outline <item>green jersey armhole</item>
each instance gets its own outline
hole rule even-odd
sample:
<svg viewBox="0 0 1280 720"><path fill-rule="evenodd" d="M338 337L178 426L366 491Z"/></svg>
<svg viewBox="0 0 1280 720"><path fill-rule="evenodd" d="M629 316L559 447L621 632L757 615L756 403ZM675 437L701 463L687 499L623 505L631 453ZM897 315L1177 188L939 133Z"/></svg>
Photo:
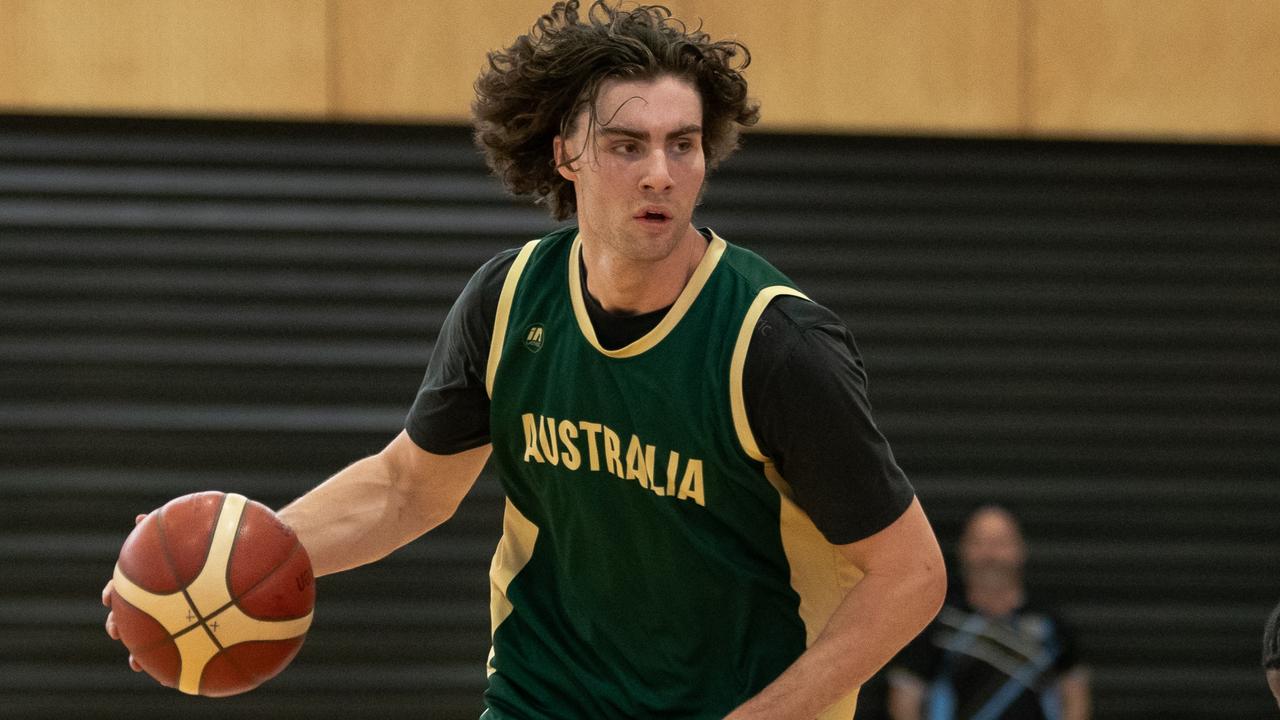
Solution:
<svg viewBox="0 0 1280 720"><path fill-rule="evenodd" d="M505 278L499 298L486 366L485 385L487 394L492 398L494 383L506 335L508 322L516 289L523 271L531 256L541 239L535 239L526 243L517 255Z"/></svg>
<svg viewBox="0 0 1280 720"><path fill-rule="evenodd" d="M730 401L733 423L739 443L747 456L761 463L767 463L771 460L763 454L750 427L746 411L743 379L746 357L755 327L760 317L771 301L780 296L793 296L809 300L805 294L794 288L783 285L767 286L759 291L746 313L739 331L731 357L729 377Z"/></svg>

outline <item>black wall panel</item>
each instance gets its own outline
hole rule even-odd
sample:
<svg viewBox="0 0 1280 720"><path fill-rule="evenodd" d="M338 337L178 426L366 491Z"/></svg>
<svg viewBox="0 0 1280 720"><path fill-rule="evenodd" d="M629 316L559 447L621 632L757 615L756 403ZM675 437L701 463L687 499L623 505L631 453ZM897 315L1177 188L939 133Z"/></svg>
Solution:
<svg viewBox="0 0 1280 720"><path fill-rule="evenodd" d="M126 671L123 649L104 638L97 596L134 516L182 493L211 488L240 492L278 507L339 468L379 448L398 430L451 300L484 259L553 227L542 210L504 197L460 128L0 118L0 717L476 717L488 645L487 566L499 529L501 491L486 475L453 521L377 565L321 580L316 624L295 665L259 691L224 701L192 701ZM774 136L755 134L711 182L700 221L768 257L852 325L870 370L877 415L949 549L967 512L984 501L1004 502L1024 519L1033 550L1029 577L1036 596L1057 604L1077 626L1096 681L1098 718L1259 718L1271 707L1258 665L1260 626L1280 587L1280 147Z"/></svg>

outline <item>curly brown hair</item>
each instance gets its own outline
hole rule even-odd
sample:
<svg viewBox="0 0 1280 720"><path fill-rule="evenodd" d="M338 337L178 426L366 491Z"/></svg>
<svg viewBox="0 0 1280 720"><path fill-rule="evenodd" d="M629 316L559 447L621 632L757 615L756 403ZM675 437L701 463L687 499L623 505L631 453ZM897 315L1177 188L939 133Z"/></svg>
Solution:
<svg viewBox="0 0 1280 720"><path fill-rule="evenodd" d="M536 201L547 204L554 218L561 221L577 211L573 185L559 174L552 148L555 135L570 136L579 113L586 107L590 124L597 124L596 101L602 83L613 78L644 80L670 75L690 81L700 94L703 113L703 149L709 171L738 147L740 128L756 124L760 105L747 96L747 83L741 72L751 62L747 47L733 40L712 41L700 26L692 29L673 17L669 8L655 5L625 9L597 0L580 17L578 0L558 2L508 48L488 53L487 66L475 82L476 98L472 106L476 140L489 165L511 194L535 196Z"/></svg>

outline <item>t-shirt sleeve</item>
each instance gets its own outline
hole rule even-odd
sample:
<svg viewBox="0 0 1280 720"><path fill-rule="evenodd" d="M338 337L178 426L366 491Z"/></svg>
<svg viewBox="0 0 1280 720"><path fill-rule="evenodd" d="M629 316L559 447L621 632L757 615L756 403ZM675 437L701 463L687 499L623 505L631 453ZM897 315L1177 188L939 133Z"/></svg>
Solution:
<svg viewBox="0 0 1280 720"><path fill-rule="evenodd" d="M406 433L420 447L435 454L453 454L484 445L490 441L489 399L485 385L485 373L499 296L508 271L518 253L518 248L500 253L480 268L472 277L449 311L433 349L424 378L405 421Z"/></svg>
<svg viewBox="0 0 1280 720"><path fill-rule="evenodd" d="M914 490L896 462L889 445L872 418L866 373L852 334L839 318L827 308L799 298L783 297L774 301L758 320L744 366L744 394L748 420L762 451L772 460L793 491L795 501L831 544L846 544L869 537L898 519L914 499Z"/></svg>

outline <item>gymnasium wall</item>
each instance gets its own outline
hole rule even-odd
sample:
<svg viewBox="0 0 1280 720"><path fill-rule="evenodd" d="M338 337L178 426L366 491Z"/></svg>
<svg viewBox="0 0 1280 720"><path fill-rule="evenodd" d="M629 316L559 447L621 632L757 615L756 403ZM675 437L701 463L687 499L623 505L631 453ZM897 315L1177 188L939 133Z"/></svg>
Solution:
<svg viewBox="0 0 1280 720"><path fill-rule="evenodd" d="M869 367L876 413L950 552L964 514L982 501L1004 502L1025 520L1032 545L1031 585L1075 623L1094 674L1099 718L1257 718L1273 711L1257 665L1262 618L1280 595L1274 524L1280 498L1280 72L1280 3L1268 0L800 0L790 3L672 0L675 12L749 44L756 60L747 74L765 109L762 128L712 182L700 221L769 257L853 327ZM0 0L0 718L476 717L488 644L487 564L500 526L501 490L486 474L451 523L378 565L322 580L316 629L293 667L259 692L220 702L190 702L126 671L122 649L103 636L97 595L134 515L181 493L217 487L279 506L352 460L379 449L399 427L450 302L484 258L551 228L544 212L501 195L461 128L484 52L523 32L551 0Z"/></svg>
<svg viewBox="0 0 1280 720"><path fill-rule="evenodd" d="M0 718L471 718L478 715L488 643L487 565L500 527L501 492L486 474L451 522L376 565L319 580L316 624L294 665L254 694L220 701L191 701L127 671L123 648L105 638L98 595L135 514L199 489L238 491L277 508L349 462L377 450L399 430L449 304L481 261L553 227L542 210L503 196L460 127L35 118L0 118L0 572ZM981 502L1005 502L1024 520L1032 550L1029 579L1035 598L1057 605L1079 630L1083 656L1094 671L1098 718L1186 720L1263 718L1275 712L1259 667L1260 627L1280 593L1275 514L1280 505L1280 147L1266 146L815 136L755 133L713 179L699 221L764 254L853 327L869 371L875 412L949 551L965 514Z"/></svg>
<svg viewBox="0 0 1280 720"><path fill-rule="evenodd" d="M703 18L709 32L743 39L755 54L748 76L764 107L763 128L778 131L896 132L1045 137L1088 136L1277 141L1280 127L1280 3L1268 0L803 0L781 4L732 0L672 0L669 4L681 18ZM0 0L0 112L452 122L466 119L473 81L487 50L506 44L551 5L550 0L243 0Z"/></svg>

